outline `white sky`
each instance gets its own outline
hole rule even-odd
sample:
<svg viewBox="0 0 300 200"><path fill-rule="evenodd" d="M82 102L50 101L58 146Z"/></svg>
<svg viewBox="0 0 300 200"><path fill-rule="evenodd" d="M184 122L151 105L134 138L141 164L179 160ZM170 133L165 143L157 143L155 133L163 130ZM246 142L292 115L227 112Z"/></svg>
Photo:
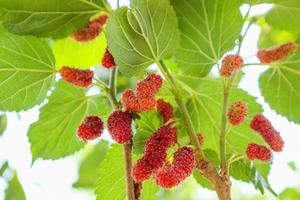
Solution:
<svg viewBox="0 0 300 200"><path fill-rule="evenodd" d="M28 200L90 200L94 198L85 193L72 189L72 183L76 181L77 175L77 159L73 157L62 159L54 162L50 161L37 161L31 168L31 160L30 147L27 137L27 132L29 125L38 119L38 109L35 108L26 112L22 112L19 116L15 113L8 113L8 128L4 135L0 140L0 162L4 160L9 160L9 164L18 171L18 175L26 193ZM300 147L299 143L300 139L300 126L289 122L283 117L279 116L266 105L261 96L258 87L258 75L267 68L260 66L253 66L243 70L247 73L241 83L241 87L249 92L250 94L258 97L258 101L264 106L265 111L264 113L267 118L271 120L276 129L280 131L286 143L284 151L279 154L275 154L274 163L270 177L271 184L277 193L289 186L296 186L300 185L300 176L294 173L290 169L287 164L288 161L295 161L300 168ZM258 62L254 56L257 50L257 41L260 31L258 27L252 26L244 42L242 50L242 56L247 58L246 62ZM234 187L238 187L240 192L245 193L258 194L251 185L238 183L234 182ZM197 199L206 200L211 200L215 199L215 194L206 190L200 189L197 193ZM253 8L251 15L262 13L269 9L270 5L261 5ZM3 190L6 186L4 182L0 180L0 199L4 198ZM242 6L243 13L247 10L247 6ZM113 5L117 1L111 1ZM126 4L126 0L121 3Z"/></svg>

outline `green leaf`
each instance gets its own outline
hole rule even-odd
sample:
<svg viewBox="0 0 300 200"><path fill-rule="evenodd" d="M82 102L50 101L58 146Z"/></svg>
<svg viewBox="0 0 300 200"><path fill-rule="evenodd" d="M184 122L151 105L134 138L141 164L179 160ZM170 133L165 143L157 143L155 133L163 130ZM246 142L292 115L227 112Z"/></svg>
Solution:
<svg viewBox="0 0 300 200"><path fill-rule="evenodd" d="M265 3L273 3L277 0L244 0L244 2L252 5L260 4Z"/></svg>
<svg viewBox="0 0 300 200"><path fill-rule="evenodd" d="M126 195L125 190L125 180L123 152L122 149L123 149L121 145L115 144L109 149L103 162L100 164L98 176L99 178L96 184L96 190L97 200L124 200Z"/></svg>
<svg viewBox="0 0 300 200"><path fill-rule="evenodd" d="M128 76L141 75L147 67L161 59L163 59L171 56L178 46L179 40L179 35L176 15L168 0L131 0L131 8L123 7L117 10L113 13L108 21L106 36L110 50L114 57L116 62L120 68L121 72Z"/></svg>
<svg viewBox="0 0 300 200"><path fill-rule="evenodd" d="M133 139L133 149L134 153L139 154L144 152L144 147L147 140L150 136L154 133L163 125L163 121L161 115L156 111L148 111L140 114L140 118L136 120L135 121L137 127L136 132Z"/></svg>
<svg viewBox="0 0 300 200"><path fill-rule="evenodd" d="M5 161L5 164L4 162L0 168L0 177L3 176L3 175L7 168L8 169L9 168L8 163L8 161Z"/></svg>
<svg viewBox="0 0 300 200"><path fill-rule="evenodd" d="M295 172L297 172L298 169L296 163L292 161L291 161L287 163L289 164L288 165L291 170Z"/></svg>
<svg viewBox="0 0 300 200"><path fill-rule="evenodd" d="M223 89L220 81L206 78L199 78L187 76L178 76L177 79L182 86L191 97L187 102L187 107L193 122L196 132L201 132L205 138L203 146L204 149L209 148L219 153L219 140L221 116L221 109L223 98ZM251 142L259 144L266 144L259 134L254 133L249 126L252 117L258 113L262 112L261 106L257 103L255 98L251 96L241 89L234 88L231 93L229 103L233 103L234 101L241 100L247 103L248 109L248 114L244 122L240 125L235 127L229 126L228 129L226 142L228 153L232 153L244 155L248 144Z"/></svg>
<svg viewBox="0 0 300 200"><path fill-rule="evenodd" d="M3 19L3 25L10 31L17 34L31 34L39 36L52 37L63 37L68 36L72 32L79 28L84 27L87 23L92 15L104 10L104 7L97 5L92 2L85 0L41 0L37 1L27 0L2 0L0 3L0 8L8 10Z"/></svg>
<svg viewBox="0 0 300 200"><path fill-rule="evenodd" d="M274 5L274 7L267 13L266 18L267 23L269 24L273 27L279 29L283 29L285 30L298 32L300 29L299 27L300 23L300 1L298 0L283 0L285 1L280 1Z"/></svg>
<svg viewBox="0 0 300 200"><path fill-rule="evenodd" d="M7 127L7 119L6 114L2 114L1 116L0 114L0 136L3 134Z"/></svg>
<svg viewBox="0 0 300 200"><path fill-rule="evenodd" d="M149 180L148 180L143 183L142 193L141 198L141 200L151 200L156 199L156 194L159 190L160 189L158 185L155 183L153 179Z"/></svg>
<svg viewBox="0 0 300 200"><path fill-rule="evenodd" d="M86 90L72 85L63 81L58 82L54 91L49 98L49 102L41 108L40 113L39 120L31 125L28 133L31 146L31 150L34 161L38 158L47 159L56 159L64 157L74 153L79 150L84 146L84 143L79 140L76 135L76 130L86 116L91 115L100 115L98 116L106 115L110 110L105 96L101 95L91 96L86 96Z"/></svg>
<svg viewBox="0 0 300 200"><path fill-rule="evenodd" d="M254 179L255 175L254 177L255 170L250 166L250 162L244 159L236 161L231 164L230 165L230 175L237 180L239 180L245 182L250 182Z"/></svg>
<svg viewBox="0 0 300 200"><path fill-rule="evenodd" d="M260 89L263 96L265 100L277 113L287 117L287 119L296 123L300 123L300 108L299 104L300 100L300 51L298 50L296 54L289 59L285 61L275 63L270 65L270 68L263 73L260 77L259 82Z"/></svg>
<svg viewBox="0 0 300 200"><path fill-rule="evenodd" d="M223 0L171 0L171 3L174 7L179 20L179 28L181 32L181 45L175 57L177 62L180 64L181 72L195 76L204 76L208 74L212 66L217 63L224 53L230 50L234 47L235 43L239 36L242 28L243 22L241 14L239 10L240 0L233 0L229 1Z"/></svg>
<svg viewBox="0 0 300 200"><path fill-rule="evenodd" d="M28 109L43 102L46 97L49 90L55 83L55 72L54 59L51 50L45 41L34 37L28 36L24 37L15 35L0 31L0 110L11 111L19 111Z"/></svg>
<svg viewBox="0 0 300 200"><path fill-rule="evenodd" d="M8 184L8 188L5 191L5 200L26 200L26 197L22 187L17 176L15 174L11 180L10 180Z"/></svg>
<svg viewBox="0 0 300 200"><path fill-rule="evenodd" d="M81 161L79 171L79 177L77 181L73 184L73 187L80 188L93 188L96 182L97 178L97 177L94 175L98 173L100 163L104 160L106 153L108 149L108 142L107 142L103 140L100 142L95 146L94 146L92 151Z"/></svg>
<svg viewBox="0 0 300 200"><path fill-rule="evenodd" d="M300 199L300 194L299 190L298 190L294 188L288 188L284 190L279 196L279 200L293 200Z"/></svg>
<svg viewBox="0 0 300 200"><path fill-rule="evenodd" d="M210 190L214 190L214 187L210 181L203 176L201 174L198 170L194 170L193 172L193 176L198 184L202 186L202 187Z"/></svg>
<svg viewBox="0 0 300 200"><path fill-rule="evenodd" d="M82 43L76 41L70 37L63 39L55 41L55 42L52 48L56 59L56 69L58 70L64 66L73 66L82 69L87 69L100 63L106 48L106 41L105 36L106 35L102 34L94 40L90 42Z"/></svg>

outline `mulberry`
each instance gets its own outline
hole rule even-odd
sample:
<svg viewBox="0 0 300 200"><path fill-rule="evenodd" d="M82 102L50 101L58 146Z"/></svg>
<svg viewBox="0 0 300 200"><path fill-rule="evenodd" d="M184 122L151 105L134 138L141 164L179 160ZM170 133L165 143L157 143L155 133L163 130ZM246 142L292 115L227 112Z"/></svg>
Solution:
<svg viewBox="0 0 300 200"><path fill-rule="evenodd" d="M86 42L90 41L94 39L101 33L103 28L102 26L105 24L108 17L107 15L101 15L100 17L89 22L89 24L84 28L78 30L73 33L72 36L76 41L81 42Z"/></svg>
<svg viewBox="0 0 300 200"><path fill-rule="evenodd" d="M83 87L87 87L92 84L92 80L94 75L94 72L90 70L84 70L74 69L67 67L63 67L60 71L60 73L63 79L64 80L68 82L77 86Z"/></svg>
<svg viewBox="0 0 300 200"><path fill-rule="evenodd" d="M173 109L172 105L166 102L162 99L158 99L156 103L157 110L162 116L164 120L164 122L166 122L173 118L174 118Z"/></svg>
<svg viewBox="0 0 300 200"><path fill-rule="evenodd" d="M152 110L155 106L155 104L156 102L154 97L141 98L137 97L134 91L132 90L126 90L122 95L122 104L128 112L138 113L141 112L149 110Z"/></svg>
<svg viewBox="0 0 300 200"><path fill-rule="evenodd" d="M154 97L158 92L162 85L163 81L162 77L160 75L152 74L153 73L149 74L148 75L144 80L140 81L137 85L137 97L141 98L145 98Z"/></svg>
<svg viewBox="0 0 300 200"><path fill-rule="evenodd" d="M270 161L272 156L271 152L267 147L253 143L248 145L246 153L248 158L251 160L258 159L262 161Z"/></svg>
<svg viewBox="0 0 300 200"><path fill-rule="evenodd" d="M297 51L298 45L297 44L293 42L289 42L275 48L267 50L259 50L257 54L257 56L261 63L268 64L272 63L277 61L286 59L286 58Z"/></svg>
<svg viewBox="0 0 300 200"><path fill-rule="evenodd" d="M114 58L108 49L107 47L106 50L102 60L102 66L108 69L111 68L115 67L116 65L114 59Z"/></svg>
<svg viewBox="0 0 300 200"><path fill-rule="evenodd" d="M133 177L135 182L141 182L150 178L153 172L153 168L151 164L148 163L148 160L141 158L143 159L138 160L137 162L132 169L132 177Z"/></svg>
<svg viewBox="0 0 300 200"><path fill-rule="evenodd" d="M83 122L79 127L77 131L77 135L81 140L86 141L92 140L96 138L101 136L103 132L103 123L101 119L97 116L89 116L85 118Z"/></svg>
<svg viewBox="0 0 300 200"><path fill-rule="evenodd" d="M283 145L284 147L284 142L281 137L279 132L274 129L274 128L268 119L266 119L263 115L257 114L253 119L250 125L251 128L255 131L259 132L260 134L264 139L276 153L282 151Z"/></svg>
<svg viewBox="0 0 300 200"><path fill-rule="evenodd" d="M243 61L242 57L241 57L238 55L227 55L222 61L222 65L220 71L221 76L226 77L230 77L233 73L235 70L240 69L243 65L244 64Z"/></svg>
<svg viewBox="0 0 300 200"><path fill-rule="evenodd" d="M113 140L114 140L118 143L123 144L131 143L130 142L132 138L132 131L131 126L132 120L130 114L127 112L118 111L114 111L109 117L107 122L108 130Z"/></svg>
<svg viewBox="0 0 300 200"><path fill-rule="evenodd" d="M229 109L227 114L229 122L233 125L235 126L241 124L244 120L247 114L248 110L248 109L245 103L241 101L235 101L237 102L233 103Z"/></svg>
<svg viewBox="0 0 300 200"><path fill-rule="evenodd" d="M155 175L155 180L158 185L164 188L171 188L178 185L180 183L186 178L190 176L192 172L196 165L196 161L194 152L192 148L186 147L184 147L177 150L174 155L174 159L172 164L167 163L163 167L159 169Z"/></svg>

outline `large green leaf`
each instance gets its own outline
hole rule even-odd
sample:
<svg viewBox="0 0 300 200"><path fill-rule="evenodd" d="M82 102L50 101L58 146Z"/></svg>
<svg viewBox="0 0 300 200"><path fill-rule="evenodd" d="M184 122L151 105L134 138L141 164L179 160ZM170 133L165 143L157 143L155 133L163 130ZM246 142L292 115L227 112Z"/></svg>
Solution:
<svg viewBox="0 0 300 200"><path fill-rule="evenodd" d="M15 111L19 111L28 109L42 102L46 98L48 90L54 85L55 79L55 70L54 59L51 50L45 41L31 36L18 36L7 33L1 29L0 34L0 110Z"/></svg>
<svg viewBox="0 0 300 200"><path fill-rule="evenodd" d="M0 114L0 136L3 134L7 127L7 119L6 114Z"/></svg>
<svg viewBox="0 0 300 200"><path fill-rule="evenodd" d="M298 189L294 188L288 188L284 190L279 196L279 200L293 200L300 199L300 192L298 187Z"/></svg>
<svg viewBox="0 0 300 200"><path fill-rule="evenodd" d="M263 96L265 100L270 106L273 109L278 113L285 116L290 120L297 123L300 123L300 108L299 104L300 100L300 51L296 51L298 52L288 60L276 63L270 65L270 68L261 75L259 81L259 85Z"/></svg>
<svg viewBox="0 0 300 200"><path fill-rule="evenodd" d="M8 188L5 191L5 200L26 200L26 197L22 187L17 176L15 174L11 180L10 180L8 184Z"/></svg>
<svg viewBox="0 0 300 200"><path fill-rule="evenodd" d="M76 130L80 124L87 115L107 115L110 109L104 95L86 96L86 90L72 85L63 81L58 82L54 91L50 97L48 103L40 109L40 113L39 120L30 126L29 133L29 140L31 144L31 150L34 161L38 158L49 159L57 159L72 154L81 149L85 145L76 136Z"/></svg>
<svg viewBox="0 0 300 200"><path fill-rule="evenodd" d="M114 57L116 62L119 66L121 71L128 76L139 75L151 64L161 59L171 56L177 47L179 40L179 34L177 24L177 19L175 13L168 0L133 0L131 3L131 8L123 7L117 10L113 13L108 21L106 34L109 48Z"/></svg>
<svg viewBox="0 0 300 200"><path fill-rule="evenodd" d="M63 66L73 66L82 69L87 69L91 67L101 63L102 57L105 51L106 47L106 41L105 36L106 35L102 34L94 40L89 42L83 43L78 42L74 40L74 39L70 37L63 39L55 41L55 42L52 48L56 59L56 69L60 69Z"/></svg>
<svg viewBox="0 0 300 200"><path fill-rule="evenodd" d="M271 10L267 13L266 18L267 23L274 27L274 28L287 30L292 31L299 32L300 28L299 29L300 21L300 1L298 0L284 0L277 2Z"/></svg>
<svg viewBox="0 0 300 200"><path fill-rule="evenodd" d="M182 72L196 76L202 76L206 75L214 64L216 64L225 52L233 48L242 28L243 21L239 10L240 0L181 0L171 0L171 3L174 7L179 20L179 28L181 32L181 43L180 48L175 57L180 67Z"/></svg>
<svg viewBox="0 0 300 200"><path fill-rule="evenodd" d="M102 1L104 5L97 5L90 1L86 0L41 0L37 1L27 0L0 0L0 8L7 10L3 20L3 25L10 31L17 34L32 34L40 36L63 37L67 36L73 31L81 27L85 26L91 16L103 10L105 1Z"/></svg>
<svg viewBox="0 0 300 200"><path fill-rule="evenodd" d="M259 161L254 161L254 165L253 166L255 170L255 181L253 181L255 188L260 190L262 194L264 194L264 190L266 189L272 193L273 195L277 196L276 192L274 191L269 183L268 177L270 173L271 168L270 164Z"/></svg>
<svg viewBox="0 0 300 200"><path fill-rule="evenodd" d="M160 189L158 185L154 182L154 180L150 179L152 180L145 181L143 184L142 192L141 196L141 200L151 200L156 199L156 194L159 190Z"/></svg>
<svg viewBox="0 0 300 200"><path fill-rule="evenodd" d="M94 146L92 151L81 161L79 171L79 177L77 181L73 184L73 187L82 188L94 188L97 179L98 178L94 175L98 173L100 163L104 160L106 153L108 149L108 142L104 141L99 142L96 146Z"/></svg>
<svg viewBox="0 0 300 200"><path fill-rule="evenodd" d="M219 142L221 109L223 98L223 91L220 81L206 78L195 78L188 76L178 76L177 79L184 89L189 93L191 97L187 102L187 106L195 128L197 132L201 132L204 136L205 140L203 146L205 148L209 148L219 153ZM251 120L254 115L261 112L262 110L261 106L255 101L255 98L249 95L244 91L235 87L231 93L230 100L231 103L238 100L242 100L247 103L248 109L248 114L244 123L236 127L229 126L226 138L228 153L240 154L244 155L248 144L252 142L260 144L265 144L262 138L251 130L249 126Z"/></svg>

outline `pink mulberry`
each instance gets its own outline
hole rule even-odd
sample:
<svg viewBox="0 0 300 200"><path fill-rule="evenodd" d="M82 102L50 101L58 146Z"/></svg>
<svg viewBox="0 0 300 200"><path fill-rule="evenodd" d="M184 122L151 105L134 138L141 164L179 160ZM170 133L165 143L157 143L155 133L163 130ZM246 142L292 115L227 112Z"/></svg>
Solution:
<svg viewBox="0 0 300 200"><path fill-rule="evenodd" d="M154 97L158 92L162 85L163 81L162 77L159 75L154 74L150 73L152 74L148 74L148 76L143 80L138 83L137 84L137 97L144 98Z"/></svg>
<svg viewBox="0 0 300 200"><path fill-rule="evenodd" d="M235 101L237 102L233 103L229 109L227 114L229 122L233 125L235 126L241 124L244 120L247 114L248 109L245 103L241 101Z"/></svg>
<svg viewBox="0 0 300 200"><path fill-rule="evenodd" d="M83 70L75 69L67 67L63 67L60 71L61 76L63 79L64 80L74 85L82 87L87 87L91 85L94 74L94 72L90 70Z"/></svg>
<svg viewBox="0 0 300 200"><path fill-rule="evenodd" d="M130 114L127 112L117 111L115 111L109 116L107 126L108 126L108 130L113 140L114 140L118 143L123 144L131 143L130 142L132 138L132 131L131 126L132 120Z"/></svg>
<svg viewBox="0 0 300 200"><path fill-rule="evenodd" d="M166 122L173 118L174 118L173 109L172 105L166 102L162 99L158 99L156 103L157 110L162 116L164 120L164 122Z"/></svg>
<svg viewBox="0 0 300 200"><path fill-rule="evenodd" d="M85 118L83 122L79 127L77 131L77 135L81 140L86 141L92 140L97 138L101 136L103 132L103 123L101 119L97 116L89 116Z"/></svg>
<svg viewBox="0 0 300 200"><path fill-rule="evenodd" d="M107 47L106 50L102 60L102 66L108 69L111 68L115 67L116 65L114 59L114 58L108 49Z"/></svg>
<svg viewBox="0 0 300 200"><path fill-rule="evenodd" d="M253 160L257 159L263 161L270 161L272 156L271 152L267 147L253 143L248 145L246 153L248 158L251 160Z"/></svg>
<svg viewBox="0 0 300 200"><path fill-rule="evenodd" d="M241 57L238 55L227 55L222 61L222 65L220 71L221 76L226 77L230 77L233 73L235 70L240 69L243 65L244 64L243 61L242 57Z"/></svg>

